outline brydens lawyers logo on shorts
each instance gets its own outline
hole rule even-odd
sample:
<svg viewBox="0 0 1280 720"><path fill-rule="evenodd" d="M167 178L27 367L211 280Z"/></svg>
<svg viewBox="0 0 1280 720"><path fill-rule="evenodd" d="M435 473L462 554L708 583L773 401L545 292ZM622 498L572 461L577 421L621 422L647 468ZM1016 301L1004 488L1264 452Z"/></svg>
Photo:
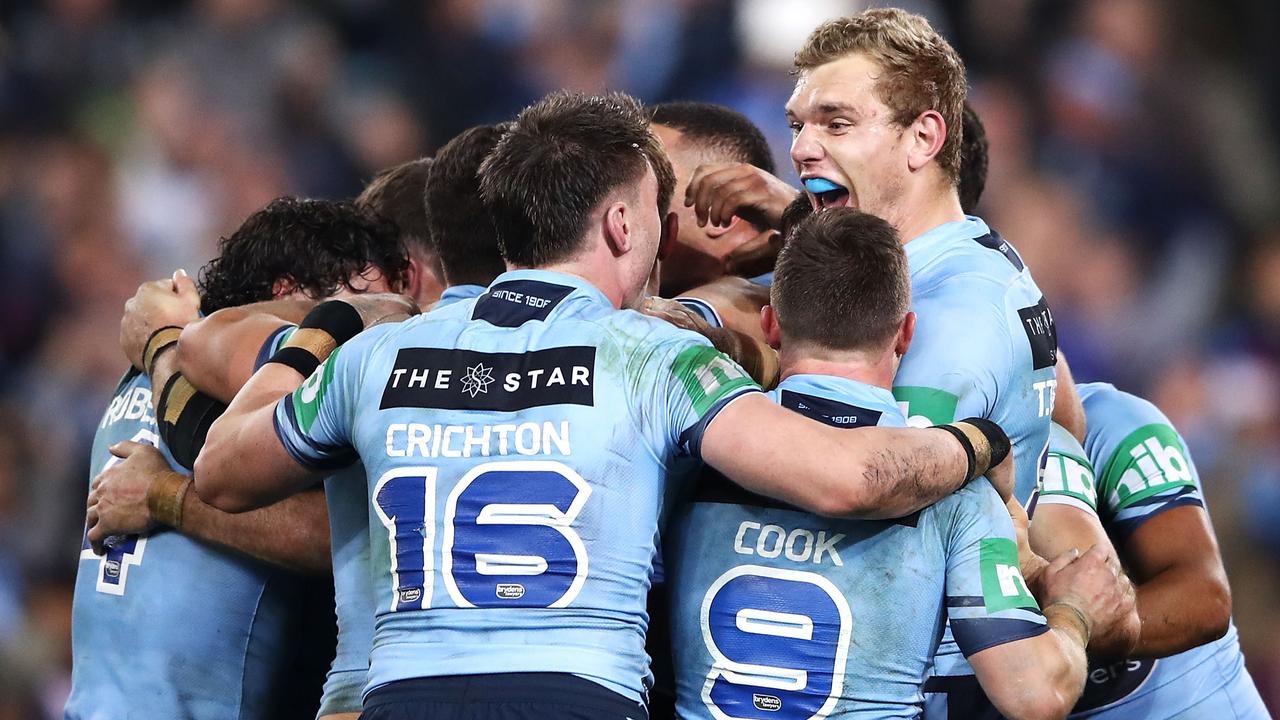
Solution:
<svg viewBox="0 0 1280 720"><path fill-rule="evenodd" d="M588 346L570 346L519 353L498 353L432 348L401 348L387 380L379 408L422 408L515 411L533 407L559 404L594 405L595 348Z"/></svg>

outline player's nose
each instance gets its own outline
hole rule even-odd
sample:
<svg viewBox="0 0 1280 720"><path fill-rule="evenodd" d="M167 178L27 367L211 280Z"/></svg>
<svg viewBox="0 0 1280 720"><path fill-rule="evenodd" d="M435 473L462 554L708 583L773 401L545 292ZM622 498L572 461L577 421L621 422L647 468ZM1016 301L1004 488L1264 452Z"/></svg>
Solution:
<svg viewBox="0 0 1280 720"><path fill-rule="evenodd" d="M825 150L818 136L816 129L811 125L805 125L794 137L791 149L791 156L795 164L799 167L825 158Z"/></svg>

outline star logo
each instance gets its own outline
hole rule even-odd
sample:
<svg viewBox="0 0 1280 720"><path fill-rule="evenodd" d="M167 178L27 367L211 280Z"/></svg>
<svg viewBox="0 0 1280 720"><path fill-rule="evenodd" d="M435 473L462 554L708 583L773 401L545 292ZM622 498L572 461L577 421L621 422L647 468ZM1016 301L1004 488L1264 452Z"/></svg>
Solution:
<svg viewBox="0 0 1280 720"><path fill-rule="evenodd" d="M468 366L462 380L462 392L469 394L470 398L475 398L478 394L487 393L488 386L494 382L491 368L480 363L475 366Z"/></svg>

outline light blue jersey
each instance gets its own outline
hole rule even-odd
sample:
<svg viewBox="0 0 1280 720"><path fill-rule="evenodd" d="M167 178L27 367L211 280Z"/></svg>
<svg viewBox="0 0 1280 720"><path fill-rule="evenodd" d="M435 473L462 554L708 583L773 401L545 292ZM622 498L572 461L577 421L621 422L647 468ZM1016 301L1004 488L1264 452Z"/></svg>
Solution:
<svg viewBox="0 0 1280 720"><path fill-rule="evenodd" d="M1045 502L1056 495L1077 506L1094 507L1123 559L1127 542L1146 521L1167 510L1179 507L1205 507L1199 477L1183 440L1160 409L1145 400L1100 382L1078 385L1087 418L1086 459L1073 457L1051 458L1042 493ZM1088 684L1072 718L1269 718L1241 655L1234 622L1220 640L1159 660L1131 660L1091 667ZM1096 484L1079 469L1089 463L1097 472ZM1066 474L1061 483L1055 478L1053 468L1060 466Z"/></svg>
<svg viewBox="0 0 1280 720"><path fill-rule="evenodd" d="M1046 632L1047 627L1020 575L1012 524L1000 497L983 478L914 515L897 521L863 521L823 518L745 491L709 470L700 478L694 503L678 511L665 547L670 588L679 716L683 718L916 718L921 710L922 687L948 616L965 655ZM905 426L905 421L889 391L834 376L798 375L786 378L770 396L785 407L836 427Z"/></svg>
<svg viewBox="0 0 1280 720"><path fill-rule="evenodd" d="M336 652L324 685L318 717L339 713L359 713L362 709L362 695L366 682L373 637L376 602L371 581L369 523L365 486L365 471L362 464L357 463L325 479L324 484L329 521L337 626ZM433 308L438 309L460 301L477 298L487 289L478 285L459 285L447 288ZM288 340L296 326L289 325L281 328L265 342L257 363L259 368Z"/></svg>
<svg viewBox="0 0 1280 720"><path fill-rule="evenodd" d="M578 277L526 269L505 273L478 300L455 304L398 324L372 328L338 349L310 379L277 407L276 426L285 448L301 463L317 469L335 468L360 457L366 466L373 578L378 610L367 689L398 680L432 676L524 672L571 672L640 702L647 674L645 604L669 483L695 466L705 425L731 400L759 389L741 370L699 336L631 311L617 311L602 293Z"/></svg>
<svg viewBox="0 0 1280 720"><path fill-rule="evenodd" d="M942 224L905 244L911 280L912 310L918 315L913 343L901 362L893 392L911 426L922 427L977 415L999 423L1012 441L1016 475L1015 494L1024 505L1031 506L1045 457L1056 385L1056 332L1051 311L1016 250L977 217ZM940 647L934 673L939 676L974 676L948 631ZM946 688L948 680L931 682L931 687Z"/></svg>
<svg viewBox="0 0 1280 720"><path fill-rule="evenodd" d="M72 687L64 715L67 719L180 718L217 720L275 718L272 693L288 656L287 620L294 579L262 563L215 548L167 529L145 536L129 536L103 556L97 556L85 545L81 552L74 597L72 639L73 654ZM117 461L107 448L124 440L159 445L148 377L132 371L117 389L96 433L91 456L91 471L94 475ZM172 468L181 471L166 449L161 447Z"/></svg>
<svg viewBox="0 0 1280 720"><path fill-rule="evenodd" d="M678 297L674 300L680 303L700 316L713 328L723 328L723 321L715 307L706 301L695 297Z"/></svg>

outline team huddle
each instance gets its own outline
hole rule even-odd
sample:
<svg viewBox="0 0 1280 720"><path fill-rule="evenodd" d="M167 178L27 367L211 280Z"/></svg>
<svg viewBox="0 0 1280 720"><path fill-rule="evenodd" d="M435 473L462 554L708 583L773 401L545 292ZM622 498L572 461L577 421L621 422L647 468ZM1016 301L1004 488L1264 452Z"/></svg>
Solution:
<svg viewBox="0 0 1280 720"><path fill-rule="evenodd" d="M144 284L126 307L119 338L130 368L98 427L74 606L69 718L588 719L697 718L1268 718L1236 642L1228 587L1195 468L1182 438L1153 404L1103 383L1074 384L1045 297L1015 247L971 213L985 185L986 147L980 121L966 105L964 64L922 16L879 8L818 26L795 55L796 85L785 111L801 192L776 177L764 135L746 118L722 106L684 101L646 108L624 94L552 93L507 122L468 129L428 157L385 170L352 202L280 198L247 218L200 273Z"/></svg>

